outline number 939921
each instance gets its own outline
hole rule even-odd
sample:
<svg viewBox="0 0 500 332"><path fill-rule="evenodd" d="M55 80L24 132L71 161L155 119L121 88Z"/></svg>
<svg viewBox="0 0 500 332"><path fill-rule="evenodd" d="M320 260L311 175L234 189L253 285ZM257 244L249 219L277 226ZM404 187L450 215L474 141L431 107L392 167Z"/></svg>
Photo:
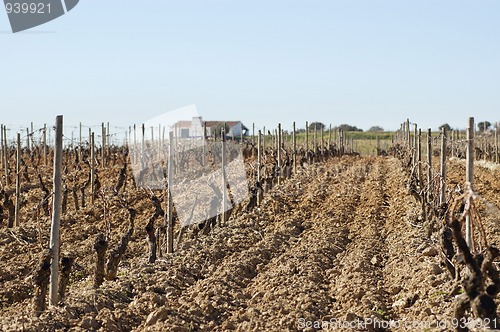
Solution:
<svg viewBox="0 0 500 332"><path fill-rule="evenodd" d="M51 14L51 3L44 3L42 2L36 3L8 2L4 4L8 15L9 14L46 14Z"/></svg>

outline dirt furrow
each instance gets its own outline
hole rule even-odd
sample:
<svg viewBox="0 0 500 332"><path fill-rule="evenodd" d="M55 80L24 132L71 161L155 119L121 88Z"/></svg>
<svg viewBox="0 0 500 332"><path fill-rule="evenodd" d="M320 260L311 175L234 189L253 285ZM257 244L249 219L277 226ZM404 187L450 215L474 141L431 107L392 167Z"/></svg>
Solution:
<svg viewBox="0 0 500 332"><path fill-rule="evenodd" d="M359 201L349 218L344 221L345 225L348 229L350 242L343 254L337 256L335 267L328 271L330 282L329 288L336 300L332 310L330 319L342 322L355 322L359 320L372 319L384 320L390 318L390 311L387 304L383 274L383 267L388 257L385 242L384 220L385 216L385 174L387 168L383 159L376 159L360 191L360 197Z"/></svg>
<svg viewBox="0 0 500 332"><path fill-rule="evenodd" d="M342 221L359 198L359 188L364 179L368 166L356 162L339 174L334 175L329 170L319 178L321 197L314 199L318 203L310 213L302 208L301 220L306 229L299 237L292 239L289 248L260 269L258 274L247 287L244 305L242 309L234 313L225 326L231 328L237 327L239 331L258 330L278 331L296 330L302 320L319 320L329 313L332 304L335 300L327 290L328 280L325 272L332 267L335 256L342 251L348 242L346 229L342 226Z"/></svg>
<svg viewBox="0 0 500 332"><path fill-rule="evenodd" d="M227 321L228 317L247 308L246 300L257 297L255 292L247 291L247 287L252 281L256 277L292 246L299 241L301 233L312 224L305 222L303 211L311 211L317 208L317 197L326 194L329 181L311 181L320 174L330 175L345 170L336 166L334 172L326 169L314 169L273 191L265 200L260 212L253 215L254 224L250 222L242 224L239 219L233 229L236 233L242 226L247 233L249 227L260 239L248 247L248 240L244 247L238 248L239 237L222 237L217 232L212 235L220 239L224 239L233 250L222 259L215 263L211 262L203 271L207 271L198 281L181 291L178 297L169 299L169 306L176 309L169 309L162 326L167 326L171 329L180 329L187 324L190 328L205 330L231 329L235 327L231 321ZM286 204L280 203L291 198L294 204ZM261 220L255 224L255 219Z"/></svg>

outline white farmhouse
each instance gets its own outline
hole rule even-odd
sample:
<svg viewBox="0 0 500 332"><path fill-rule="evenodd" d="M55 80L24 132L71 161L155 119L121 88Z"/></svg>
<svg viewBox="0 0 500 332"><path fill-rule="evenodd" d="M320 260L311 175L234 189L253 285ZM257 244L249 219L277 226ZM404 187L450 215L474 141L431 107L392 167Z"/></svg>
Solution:
<svg viewBox="0 0 500 332"><path fill-rule="evenodd" d="M249 133L249 129L243 125L241 121L203 121L201 117L193 117L191 121L178 121L171 129L175 134L177 136L183 138L190 138L203 137L204 130L206 130L206 136L209 137L213 136L215 130L220 127L226 124L229 129L226 135L227 138L238 139L242 136L247 136Z"/></svg>

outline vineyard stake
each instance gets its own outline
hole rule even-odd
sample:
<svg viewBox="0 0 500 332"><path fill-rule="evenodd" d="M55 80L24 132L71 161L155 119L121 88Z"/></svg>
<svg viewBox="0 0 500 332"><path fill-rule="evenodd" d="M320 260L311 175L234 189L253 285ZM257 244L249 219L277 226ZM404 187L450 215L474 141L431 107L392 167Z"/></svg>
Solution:
<svg viewBox="0 0 500 332"><path fill-rule="evenodd" d="M43 137L43 147L44 161L44 165L47 166L47 128L46 124L44 124Z"/></svg>
<svg viewBox="0 0 500 332"><path fill-rule="evenodd" d="M30 131L31 147L32 149L35 148L34 133L34 126L33 122L31 122L30 127L31 131Z"/></svg>
<svg viewBox="0 0 500 332"><path fill-rule="evenodd" d="M407 118L405 127L406 129L406 146L410 147L411 146L410 143L411 141L410 136L411 138L410 131L410 122L408 118Z"/></svg>
<svg viewBox="0 0 500 332"><path fill-rule="evenodd" d="M252 145L255 146L255 123L252 123ZM224 129L225 131L225 128Z"/></svg>
<svg viewBox="0 0 500 332"><path fill-rule="evenodd" d="M266 134L265 125L263 128L263 132L262 147L262 151L265 151L266 143Z"/></svg>
<svg viewBox="0 0 500 332"><path fill-rule="evenodd" d="M307 120L306 122L306 140L305 144L306 156L308 156L309 150L309 128Z"/></svg>
<svg viewBox="0 0 500 332"><path fill-rule="evenodd" d="M339 154L341 157L344 153L344 132L343 130L339 130Z"/></svg>
<svg viewBox="0 0 500 332"><path fill-rule="evenodd" d="M137 162L137 139L136 128L136 124L134 124L133 127L133 152L134 150L133 157L133 161L135 165Z"/></svg>
<svg viewBox="0 0 500 332"><path fill-rule="evenodd" d="M470 117L468 122L467 135L466 175L466 180L470 185L470 190L473 191L474 177L474 134L474 117ZM466 241L469 248L474 253L473 242L473 237L472 230L471 226L470 213L466 213Z"/></svg>
<svg viewBox="0 0 500 332"><path fill-rule="evenodd" d="M495 162L498 163L500 162L499 157L499 144L498 139L499 123L497 122L495 126Z"/></svg>
<svg viewBox="0 0 500 332"><path fill-rule="evenodd" d="M317 124L318 123L314 122L314 126L313 139L313 149L315 154L316 154L318 149L317 138Z"/></svg>
<svg viewBox="0 0 500 332"><path fill-rule="evenodd" d="M3 169L4 163L4 148L3 131L3 124L1 124L0 127L0 165L1 169Z"/></svg>
<svg viewBox="0 0 500 332"><path fill-rule="evenodd" d="M167 171L167 205L168 203L167 212L167 254L173 253L173 210L172 212L173 206L171 189L172 183L172 174L173 154L173 150L174 146L173 142L174 138L174 134L171 130L169 133L169 149Z"/></svg>
<svg viewBox="0 0 500 332"><path fill-rule="evenodd" d="M29 136L30 138L29 128L26 128L26 142L27 150L29 153L30 149L30 145Z"/></svg>
<svg viewBox="0 0 500 332"><path fill-rule="evenodd" d="M417 143L418 137L418 128L417 124L412 125L414 126L412 146L413 156L413 165L414 167L417 166L417 155L418 141Z"/></svg>
<svg viewBox="0 0 500 332"><path fill-rule="evenodd" d="M94 204L95 186L94 181L95 183L95 156L94 137L94 132L92 132L90 136L90 150L91 176L91 180L90 178L91 184L91 203Z"/></svg>
<svg viewBox="0 0 500 332"><path fill-rule="evenodd" d="M226 221L226 216L227 216L226 212L227 202L227 187L225 174L226 154L226 141L225 126L221 131L221 143L222 151L221 155L222 155L221 161L222 167L221 166L222 174L222 207L221 222L220 226L225 225Z"/></svg>
<svg viewBox="0 0 500 332"><path fill-rule="evenodd" d="M111 123L107 122L106 135L106 155L108 159L109 157L109 150L111 137L110 132L110 124Z"/></svg>
<svg viewBox="0 0 500 332"><path fill-rule="evenodd" d="M159 162L161 162L161 158L162 144L162 139L161 124L159 124L158 127L158 156Z"/></svg>
<svg viewBox="0 0 500 332"><path fill-rule="evenodd" d="M278 181L278 185L282 184L281 183L281 123L278 124L277 141L277 157Z"/></svg>
<svg viewBox="0 0 500 332"><path fill-rule="evenodd" d="M262 139L261 130L259 130L258 133L258 150L257 169L257 196L257 205L260 206L261 194L261 162L262 154L261 147Z"/></svg>
<svg viewBox="0 0 500 332"><path fill-rule="evenodd" d="M56 132L55 143L54 166L54 174L53 179L54 183L52 224L51 229L50 247L52 255L50 285L50 305L57 305L58 301L59 259L60 235L60 221L62 204L62 176L63 124L63 116L59 115L56 119Z"/></svg>
<svg viewBox="0 0 500 332"><path fill-rule="evenodd" d="M205 167L206 149L206 145L208 144L207 139L207 134L206 121L204 121L203 124L203 136L202 145L203 149L202 158L202 166Z"/></svg>
<svg viewBox="0 0 500 332"><path fill-rule="evenodd" d="M419 127L418 131L417 142L417 153L418 173L418 180L420 188L424 187L423 186L422 181L422 155L421 136L421 130Z"/></svg>
<svg viewBox="0 0 500 332"><path fill-rule="evenodd" d="M293 134L292 138L293 142L293 160L294 174L298 173L297 172L297 164L296 155L297 151L296 142L296 125L294 121L293 123Z"/></svg>
<svg viewBox="0 0 500 332"><path fill-rule="evenodd" d="M144 163L145 145L145 126L143 122L142 127L142 132L141 149L141 172L144 171Z"/></svg>
<svg viewBox="0 0 500 332"><path fill-rule="evenodd" d="M19 132L17 134L17 144L16 165L16 195L15 214L14 227L18 227L19 226L19 222L20 212L19 213L20 205L20 188L21 174L20 170L21 158L21 136Z"/></svg>
<svg viewBox="0 0 500 332"><path fill-rule="evenodd" d="M446 200L445 194L446 192L446 143L447 137L446 128L442 126L441 135L441 145L440 166L440 172L441 180L440 182L441 186L440 195L440 205L442 206L445 204Z"/></svg>
<svg viewBox="0 0 500 332"><path fill-rule="evenodd" d="M102 124L102 129L101 127L102 133L102 140L101 157L102 162L101 165L103 166L105 165L105 161L106 157L105 153L106 143L106 129L103 121Z"/></svg>
<svg viewBox="0 0 500 332"><path fill-rule="evenodd" d="M323 154L324 148L324 126L322 126L321 129L321 146L320 151L321 149L321 154Z"/></svg>
<svg viewBox="0 0 500 332"><path fill-rule="evenodd" d="M377 134L376 139L376 144L377 156L380 155L380 138Z"/></svg>
<svg viewBox="0 0 500 332"><path fill-rule="evenodd" d="M427 179L427 183L428 191L430 192L431 185L432 171L432 135L431 128L428 128L427 135L427 160L428 166Z"/></svg>
<svg viewBox="0 0 500 332"><path fill-rule="evenodd" d="M330 123L329 128L329 133L328 144L327 148L329 152L330 151L332 139L332 126Z"/></svg>
<svg viewBox="0 0 500 332"><path fill-rule="evenodd" d="M79 126L79 146L78 150L79 156L79 160L81 163L82 157L82 124L80 121Z"/></svg>

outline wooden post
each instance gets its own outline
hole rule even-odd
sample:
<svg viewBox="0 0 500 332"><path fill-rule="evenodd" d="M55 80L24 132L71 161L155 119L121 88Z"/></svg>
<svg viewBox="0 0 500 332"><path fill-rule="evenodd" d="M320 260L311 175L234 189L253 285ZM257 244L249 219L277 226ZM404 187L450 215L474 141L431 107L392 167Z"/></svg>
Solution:
<svg viewBox="0 0 500 332"><path fill-rule="evenodd" d="M255 123L252 123L252 145L255 146ZM225 127L224 130L225 132Z"/></svg>
<svg viewBox="0 0 500 332"><path fill-rule="evenodd" d="M5 158L5 166L6 184L7 186L10 185L9 167L10 157L9 159L10 155L9 148L7 138L7 133L6 135L7 129L5 125L3 128L4 144L5 150L4 154Z"/></svg>
<svg viewBox="0 0 500 332"><path fill-rule="evenodd" d="M344 132L343 130L339 130L339 154L341 157L344 153Z"/></svg>
<svg viewBox="0 0 500 332"><path fill-rule="evenodd" d="M406 146L409 147L410 145L410 123L409 119L407 119L405 124L406 132Z"/></svg>
<svg viewBox="0 0 500 332"><path fill-rule="evenodd" d="M29 128L26 128L26 143L27 151L30 151L30 135Z"/></svg>
<svg viewBox="0 0 500 332"><path fill-rule="evenodd" d="M240 149L242 149L243 139L244 139L243 132L243 125L240 121L239 127L240 129Z"/></svg>
<svg viewBox="0 0 500 332"><path fill-rule="evenodd" d="M19 132L17 134L17 143L16 164L16 197L15 212L14 227L18 227L19 226L20 208L20 189L21 173L20 169L21 161L21 136Z"/></svg>
<svg viewBox="0 0 500 332"><path fill-rule="evenodd" d="M222 156L221 160L222 168L221 166L222 174L222 198L221 225L219 226L225 225L226 221L227 221L226 216L227 216L226 212L227 206L227 189L226 178L225 173L226 169L226 139L225 128L222 128L221 133L221 143L222 151L221 156Z"/></svg>
<svg viewBox="0 0 500 332"><path fill-rule="evenodd" d="M90 180L91 184L91 203L94 204L95 188L95 144L94 140L95 136L93 131L90 136L90 150L91 178Z"/></svg>
<svg viewBox="0 0 500 332"><path fill-rule="evenodd" d="M265 125L263 128L262 146L262 152L264 152L266 147L266 134Z"/></svg>
<svg viewBox="0 0 500 332"><path fill-rule="evenodd" d="M257 205L260 205L261 197L262 184L261 181L261 160L262 156L261 145L262 135L261 137L261 132L259 129L258 134L258 149L257 168L257 180Z"/></svg>
<svg viewBox="0 0 500 332"><path fill-rule="evenodd" d="M162 133L161 146L163 154L164 161L166 162L166 158L167 159L164 152L165 150L165 138L166 128L165 125L162 129ZM205 138L203 138L202 142L203 144L204 149L205 147ZM204 167L204 164L203 165Z"/></svg>
<svg viewBox="0 0 500 332"><path fill-rule="evenodd" d="M498 163L500 162L499 151L499 143L498 134L499 128L499 124L498 121L495 125L495 145L494 143L495 149L495 162Z"/></svg>
<svg viewBox="0 0 500 332"><path fill-rule="evenodd" d="M102 161L101 165L103 166L105 165L106 155L105 151L106 147L106 129L103 121L102 126L102 142L101 157L101 161Z"/></svg>
<svg viewBox="0 0 500 332"><path fill-rule="evenodd" d="M62 163L63 141L63 116L59 115L56 119L56 133L55 142L54 165L53 186L54 190L53 197L52 219L50 245L50 249L52 254L51 272L50 281L50 305L57 305L59 300L58 296L59 272L59 259L60 237L60 222L62 203Z"/></svg>
<svg viewBox="0 0 500 332"><path fill-rule="evenodd" d="M417 124L414 124L414 134L412 146L413 148L413 165L416 166L417 166L417 157L418 139L418 129Z"/></svg>
<svg viewBox="0 0 500 332"><path fill-rule="evenodd" d="M418 166L417 164L418 174L417 172L419 186L421 190L423 188L422 175L422 155L421 136L421 129L418 129L417 146L417 160Z"/></svg>
<svg viewBox="0 0 500 332"><path fill-rule="evenodd" d="M0 166L3 170L4 160L4 147L3 130L3 124L0 124Z"/></svg>
<svg viewBox="0 0 500 332"><path fill-rule="evenodd" d="M110 124L111 123L107 122L106 133L106 158L110 157L109 156L109 149L111 137L110 132Z"/></svg>
<svg viewBox="0 0 500 332"><path fill-rule="evenodd" d="M79 126L79 146L78 150L79 156L79 160L81 163L82 159L82 124L80 121Z"/></svg>
<svg viewBox="0 0 500 332"><path fill-rule="evenodd" d="M467 135L467 143L466 166L466 182L470 184L470 190L473 190L474 178L474 131L475 127L474 122L474 117L470 117L468 122ZM470 217L470 213L466 213L466 241L469 248L474 253L473 242L473 237ZM466 206L467 208L471 206Z"/></svg>
<svg viewBox="0 0 500 332"><path fill-rule="evenodd" d="M430 192L430 190L432 182L432 133L431 128L428 128L427 135L427 164L428 162L427 168L428 172L427 173L427 182L428 192Z"/></svg>
<svg viewBox="0 0 500 332"><path fill-rule="evenodd" d="M327 146L328 151L330 151L332 139L332 126L330 123L329 128L329 133L328 144L328 148Z"/></svg>
<svg viewBox="0 0 500 332"><path fill-rule="evenodd" d="M293 142L293 160L294 174L298 173L297 172L297 164L296 155L297 151L296 142L296 125L294 121L293 123L293 134L292 138Z"/></svg>
<svg viewBox="0 0 500 332"><path fill-rule="evenodd" d="M278 149L278 130L276 129L274 129L273 142L276 153Z"/></svg>
<svg viewBox="0 0 500 332"><path fill-rule="evenodd" d="M206 150L206 146L208 143L206 139L207 139L207 134L206 123L204 120L203 125L203 136L202 145L203 149L202 158L202 166L205 167Z"/></svg>
<svg viewBox="0 0 500 332"><path fill-rule="evenodd" d="M322 126L321 129L321 144L320 151L321 155L323 155L324 147L324 126Z"/></svg>
<svg viewBox="0 0 500 332"><path fill-rule="evenodd" d="M309 128L307 120L306 122L306 140L305 145L306 155L308 155L309 151ZM307 162L309 162L308 160Z"/></svg>
<svg viewBox="0 0 500 332"><path fill-rule="evenodd" d="M167 171L167 205L168 203L167 212L167 254L173 253L173 237L174 239L173 230L173 211L172 188L172 183L173 185L172 176L173 173L172 170L174 154L174 134L170 130L169 135L169 149Z"/></svg>
<svg viewBox="0 0 500 332"><path fill-rule="evenodd" d="M137 137L136 124L134 124L133 127L133 152L134 150L133 157L133 162L136 163L137 163Z"/></svg>
<svg viewBox="0 0 500 332"><path fill-rule="evenodd" d="M142 127L142 132L141 149L141 171L143 171L145 166L144 164L145 160L144 161L145 147L145 126L143 122Z"/></svg>
<svg viewBox="0 0 500 332"><path fill-rule="evenodd" d="M376 139L376 148L377 154L375 155L379 156L380 154L380 138L377 134Z"/></svg>
<svg viewBox="0 0 500 332"><path fill-rule="evenodd" d="M43 147L44 161L44 165L47 166L47 128L46 124L44 124L43 137Z"/></svg>
<svg viewBox="0 0 500 332"><path fill-rule="evenodd" d="M162 158L161 159L162 143L162 139L161 122L158 126L158 159L160 163Z"/></svg>
<svg viewBox="0 0 500 332"><path fill-rule="evenodd" d="M282 172L281 167L281 123L278 124L277 141L277 160L278 178L278 185L281 184L281 176Z"/></svg>
<svg viewBox="0 0 500 332"><path fill-rule="evenodd" d="M34 125L32 121L30 124L30 131L29 138L27 138L31 141L30 146L32 150L35 146L34 139Z"/></svg>
<svg viewBox="0 0 500 332"><path fill-rule="evenodd" d="M317 139L317 122L314 122L314 126L313 139L313 150L316 155L317 153L318 148Z"/></svg>

